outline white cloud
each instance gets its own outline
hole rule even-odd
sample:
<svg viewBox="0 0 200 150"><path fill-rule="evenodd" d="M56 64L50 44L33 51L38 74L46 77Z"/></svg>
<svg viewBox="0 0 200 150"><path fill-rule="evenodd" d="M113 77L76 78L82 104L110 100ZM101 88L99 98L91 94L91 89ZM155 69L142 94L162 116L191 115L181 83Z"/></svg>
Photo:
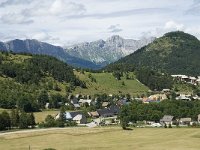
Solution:
<svg viewBox="0 0 200 150"><path fill-rule="evenodd" d="M66 45L70 43L89 41L100 39L106 39L113 34L118 34L125 38L133 38L137 39L143 35L149 35L159 36L167 32L177 30L183 30L194 35L199 37L200 18L197 14L185 13L199 4L199 0L190 1L188 0L178 0L171 2L171 0L164 0L155 2L155 0L145 0L145 3L140 0L80 0L76 1L68 0L0 0L0 33L8 36L0 36L0 40L6 41L4 40L15 38L33 38L54 44L61 45Z"/></svg>
<svg viewBox="0 0 200 150"><path fill-rule="evenodd" d="M67 2L64 0L55 0L51 6L50 8L50 12L53 14L58 15L63 14L68 16L71 15L78 15L82 14L86 12L86 9L84 5L82 4L71 2Z"/></svg>
<svg viewBox="0 0 200 150"><path fill-rule="evenodd" d="M170 31L170 30L174 31L172 30L183 30L184 29L184 25L182 24L177 23L173 21L170 21L166 22L166 23L164 28Z"/></svg>

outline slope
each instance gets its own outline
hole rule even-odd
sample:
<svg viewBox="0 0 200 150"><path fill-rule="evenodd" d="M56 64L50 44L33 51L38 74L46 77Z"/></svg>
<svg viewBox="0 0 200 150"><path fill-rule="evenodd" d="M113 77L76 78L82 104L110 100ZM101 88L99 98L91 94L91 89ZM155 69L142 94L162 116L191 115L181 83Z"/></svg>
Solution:
<svg viewBox="0 0 200 150"><path fill-rule="evenodd" d="M175 32L171 32L166 34L162 37L157 39L152 43L138 50L132 54L123 58L107 67L107 68L111 68L118 64L123 64L124 66L128 65L132 65L136 67L137 68L145 67L149 67L152 69L157 70L162 72L166 72L172 74L182 74L191 75L195 76L200 75L200 41L195 37L189 34L182 32L179 31Z"/></svg>
<svg viewBox="0 0 200 150"><path fill-rule="evenodd" d="M141 83L135 78L135 74L133 72L129 72L128 75L131 78L127 79L126 79L125 75L120 79L122 80L116 80L116 78L111 74L113 73L96 73L86 72L82 73L82 72L75 71L75 74L78 78L86 83L87 88L83 89L79 87L77 87L73 93L75 94L92 95L99 94L103 94L105 93L109 95L109 94L116 95L125 94L129 94L133 96L145 94L148 92L149 88L145 86Z"/></svg>

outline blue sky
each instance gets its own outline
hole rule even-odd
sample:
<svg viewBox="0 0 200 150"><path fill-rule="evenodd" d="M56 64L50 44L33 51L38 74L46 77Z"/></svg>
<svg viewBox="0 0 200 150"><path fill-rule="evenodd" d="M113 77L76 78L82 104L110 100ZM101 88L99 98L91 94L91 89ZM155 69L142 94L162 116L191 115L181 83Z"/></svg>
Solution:
<svg viewBox="0 0 200 150"><path fill-rule="evenodd" d="M119 35L125 38L129 38L138 39L144 36L153 36L160 37L165 33L170 31L181 30L194 35L200 39L200 0L142 0L78 0L74 1L70 0L0 0L0 41L6 41L17 38L22 39L30 38L31 39L36 39L58 45L64 46L79 42L90 41L101 39L105 39L112 35Z"/></svg>

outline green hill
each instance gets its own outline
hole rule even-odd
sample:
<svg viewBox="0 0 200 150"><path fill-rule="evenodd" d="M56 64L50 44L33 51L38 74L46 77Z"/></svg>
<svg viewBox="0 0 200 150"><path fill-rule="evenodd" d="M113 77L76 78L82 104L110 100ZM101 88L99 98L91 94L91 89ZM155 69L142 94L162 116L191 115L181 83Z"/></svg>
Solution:
<svg viewBox="0 0 200 150"><path fill-rule="evenodd" d="M116 80L114 76L110 73L93 73L78 71L73 70L73 68L55 58L47 56L37 55L17 54L4 52L0 52L0 104L0 108L4 108L8 109L17 107L16 105L21 109L28 111L37 111L45 106L46 102L50 103L50 108L59 108L58 102L67 102L67 97L70 93L74 94L78 94L89 95L93 96L96 94L129 94L133 95L146 93L149 89L136 80L133 73L128 73L133 79L126 79L122 76L121 80Z"/></svg>
<svg viewBox="0 0 200 150"><path fill-rule="evenodd" d="M135 75L133 72L129 72L128 75L130 78L131 79L126 79L125 74L124 75L121 79L122 80L118 80L111 74L113 73L96 73L84 72L84 74L76 71L75 73L78 78L86 83L87 88L83 89L79 87L77 87L73 93L76 94L82 94L86 95L87 94L91 95L98 94L105 94L103 93L110 94L129 94L133 96L144 94L147 92L148 92L149 88L140 83L135 77Z"/></svg>
<svg viewBox="0 0 200 150"><path fill-rule="evenodd" d="M26 111L36 111L44 106L45 102L51 102L52 107L56 108L56 101L62 101L62 100L66 94L66 89L72 89L78 86L85 87L85 83L81 81L75 76L73 72L73 68L55 58L47 56L35 55L28 55L5 53L0 52L0 83L1 81L0 88L0 108L13 108L17 105Z"/></svg>
<svg viewBox="0 0 200 150"><path fill-rule="evenodd" d="M170 74L177 74L196 75L200 75L200 41L195 37L189 34L182 32L179 31L175 32L171 32L166 34L162 37L157 39L152 43L138 50L132 54L123 58L115 63L112 64L106 67L108 69L113 68L117 65L124 65L122 66L132 65L136 68L146 67L150 67L151 69L163 72L166 72Z"/></svg>

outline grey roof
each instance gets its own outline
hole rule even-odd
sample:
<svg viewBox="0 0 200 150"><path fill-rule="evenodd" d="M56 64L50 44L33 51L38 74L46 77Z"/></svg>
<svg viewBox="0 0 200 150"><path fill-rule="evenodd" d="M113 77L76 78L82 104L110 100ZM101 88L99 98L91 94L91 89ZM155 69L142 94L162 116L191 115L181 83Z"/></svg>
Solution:
<svg viewBox="0 0 200 150"><path fill-rule="evenodd" d="M159 121L164 122L171 122L173 120L174 116L167 115L163 115L165 116Z"/></svg>
<svg viewBox="0 0 200 150"><path fill-rule="evenodd" d="M120 110L119 106L115 105L113 105L109 107L110 111L115 114L118 114Z"/></svg>
<svg viewBox="0 0 200 150"><path fill-rule="evenodd" d="M74 104L72 105L76 108L80 108L80 105L78 104Z"/></svg>
<svg viewBox="0 0 200 150"><path fill-rule="evenodd" d="M81 112L69 112L72 118L73 118L78 115L80 114L81 115L85 115Z"/></svg>
<svg viewBox="0 0 200 150"><path fill-rule="evenodd" d="M112 107L97 110L97 111L100 116L105 116L103 117L109 116L113 116L118 114L120 110L120 108L118 106L114 105L110 106Z"/></svg>
<svg viewBox="0 0 200 150"><path fill-rule="evenodd" d="M72 104L79 104L79 102L77 98L73 98L71 101Z"/></svg>
<svg viewBox="0 0 200 150"><path fill-rule="evenodd" d="M97 110L97 111L99 115L104 117L109 116L113 116L115 114L111 111L109 110L111 109L106 108L104 109Z"/></svg>

